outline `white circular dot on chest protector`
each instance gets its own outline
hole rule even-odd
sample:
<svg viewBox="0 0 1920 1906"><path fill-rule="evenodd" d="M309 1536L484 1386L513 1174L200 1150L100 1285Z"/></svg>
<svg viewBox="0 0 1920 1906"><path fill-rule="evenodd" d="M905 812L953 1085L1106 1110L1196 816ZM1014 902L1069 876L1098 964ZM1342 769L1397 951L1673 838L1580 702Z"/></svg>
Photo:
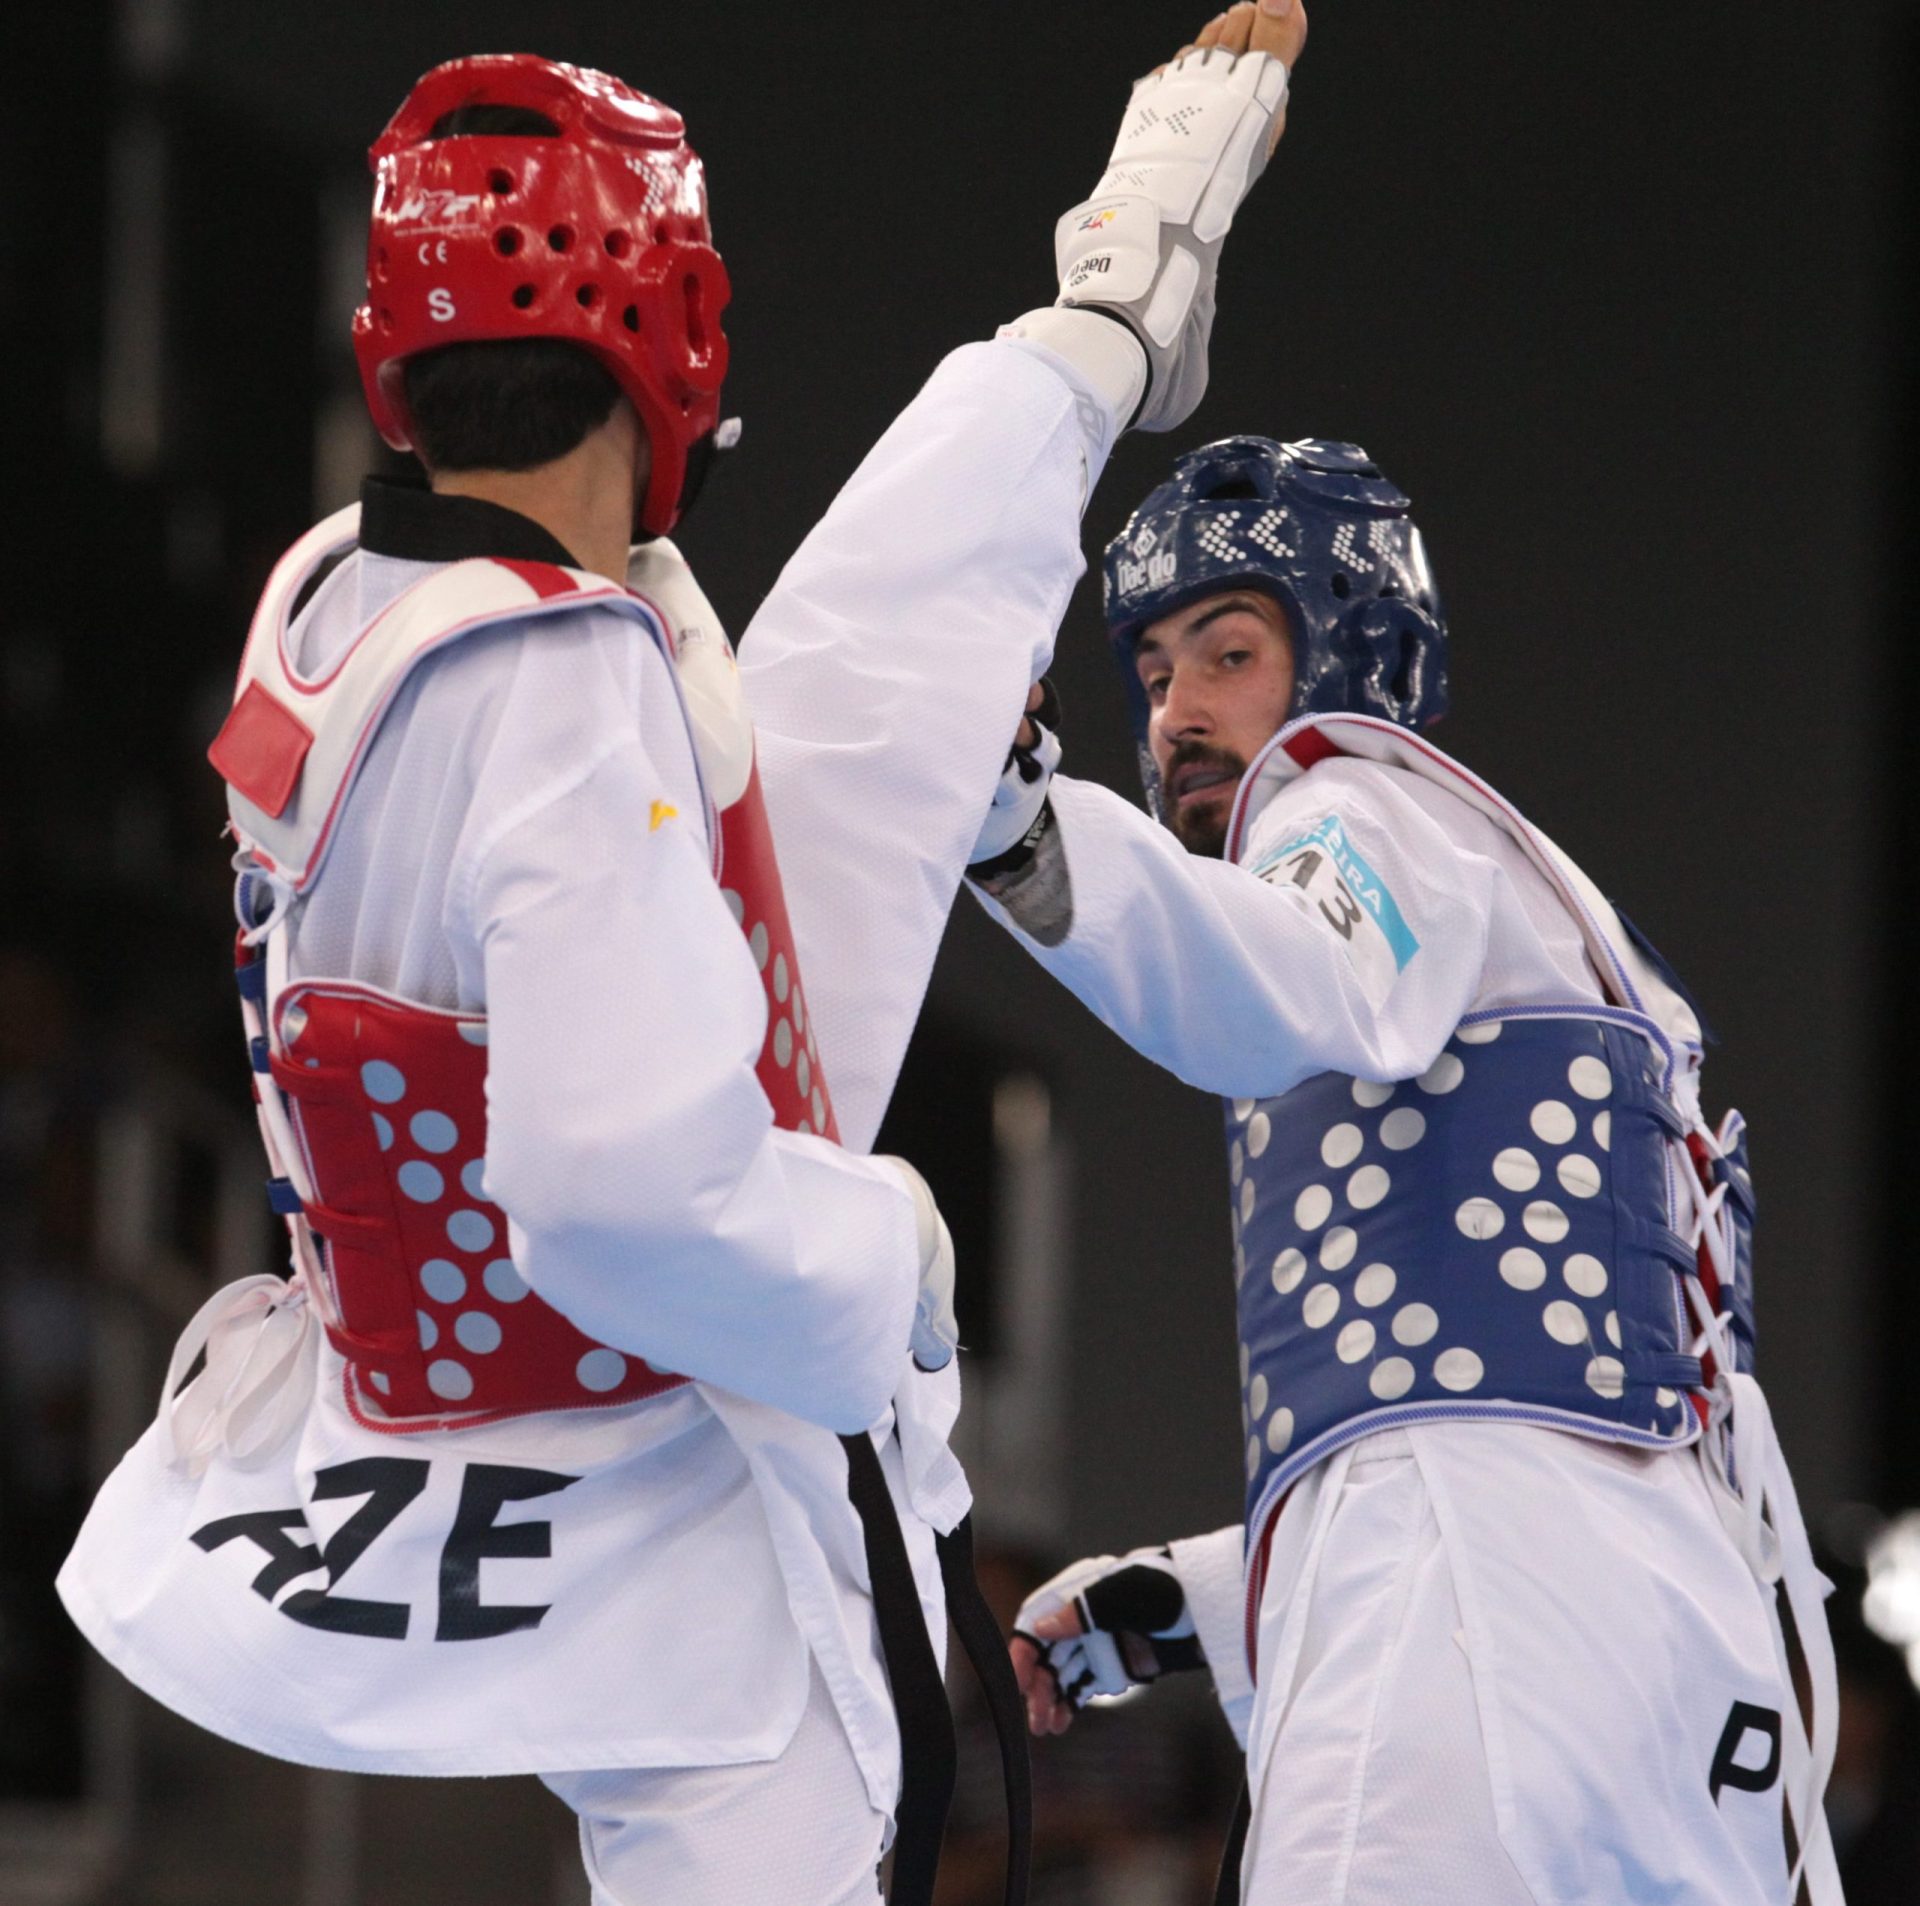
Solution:
<svg viewBox="0 0 1920 1906"><path fill-rule="evenodd" d="M1346 1189L1347 1200L1354 1210L1361 1212L1371 1209L1383 1202L1391 1190L1390 1174L1381 1166L1369 1165L1361 1168L1349 1178Z"/></svg>
<svg viewBox="0 0 1920 1906"><path fill-rule="evenodd" d="M1343 1362L1354 1363L1370 1355L1374 1347L1376 1336L1375 1326L1368 1320L1356 1319L1343 1326L1336 1340L1336 1353Z"/></svg>
<svg viewBox="0 0 1920 1906"><path fill-rule="evenodd" d="M1328 1167L1337 1171L1352 1163L1360 1155L1364 1142L1360 1128L1356 1124L1344 1122L1329 1129L1320 1147L1322 1160Z"/></svg>
<svg viewBox="0 0 1920 1906"><path fill-rule="evenodd" d="M1369 1379L1369 1390L1374 1397L1385 1402L1395 1401L1404 1396L1413 1385L1416 1375L1414 1364L1406 1358L1396 1356L1383 1359L1374 1367Z"/></svg>
<svg viewBox="0 0 1920 1906"><path fill-rule="evenodd" d="M1596 1197L1601 1188L1602 1181L1599 1166L1594 1160L1577 1153L1569 1153L1560 1159L1556 1167L1556 1175L1562 1189L1572 1196L1580 1198Z"/></svg>
<svg viewBox="0 0 1920 1906"><path fill-rule="evenodd" d="M1357 1233L1349 1226L1334 1226L1328 1230L1322 1241L1318 1257L1321 1268L1331 1271L1343 1270L1352 1262L1358 1247Z"/></svg>
<svg viewBox="0 0 1920 1906"><path fill-rule="evenodd" d="M1394 1151L1405 1151L1418 1144L1424 1136L1426 1129L1426 1118L1416 1107L1399 1107L1388 1113L1381 1123L1380 1138L1383 1145Z"/></svg>
<svg viewBox="0 0 1920 1906"><path fill-rule="evenodd" d="M1511 1191L1522 1192L1531 1190L1539 1183L1541 1172L1539 1163L1532 1153L1520 1147L1509 1147L1497 1154L1493 1161L1493 1176L1502 1187Z"/></svg>
<svg viewBox="0 0 1920 1906"><path fill-rule="evenodd" d="M1295 1222L1303 1230L1314 1230L1326 1222L1333 1209L1332 1193L1324 1186L1312 1185L1301 1191L1294 1205Z"/></svg>

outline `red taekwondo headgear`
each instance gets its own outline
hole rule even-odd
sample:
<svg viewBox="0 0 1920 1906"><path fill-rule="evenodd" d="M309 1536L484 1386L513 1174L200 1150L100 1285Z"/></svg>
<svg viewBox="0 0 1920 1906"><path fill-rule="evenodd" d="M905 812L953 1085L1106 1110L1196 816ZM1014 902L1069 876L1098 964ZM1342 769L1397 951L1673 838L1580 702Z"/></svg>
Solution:
<svg viewBox="0 0 1920 1906"><path fill-rule="evenodd" d="M400 372L407 357L455 342L545 338L575 343L601 360L634 406L650 439L653 471L639 517L645 530L664 535L682 513L692 452L716 431L729 349L719 321L731 291L726 270L711 242L702 164L687 145L679 113L607 74L530 55L489 55L447 62L422 77L369 152L377 182L369 240L367 301L354 315L353 337L369 407L382 436L397 450L413 445ZM556 134L485 134L432 138L433 128L455 110L484 106L515 108L541 115L558 128Z"/></svg>

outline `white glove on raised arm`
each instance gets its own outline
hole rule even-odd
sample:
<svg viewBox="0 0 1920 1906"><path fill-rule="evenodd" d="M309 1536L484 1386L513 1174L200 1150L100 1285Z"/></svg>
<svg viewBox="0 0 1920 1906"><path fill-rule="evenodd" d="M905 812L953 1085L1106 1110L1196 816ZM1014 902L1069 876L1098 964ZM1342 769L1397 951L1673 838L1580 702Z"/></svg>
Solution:
<svg viewBox="0 0 1920 1906"><path fill-rule="evenodd" d="M1041 822L1052 778L1063 756L1058 733L1060 700L1049 678L1042 678L1043 703L1025 717L1035 730L1034 746L1024 747L1016 740L1009 752L984 823L968 858L970 874L977 878L990 867L1013 865L1015 850L1027 847Z"/></svg>
<svg viewBox="0 0 1920 1906"><path fill-rule="evenodd" d="M1135 85L1117 143L1094 195L1061 218L1055 232L1062 307L1091 306L1117 314L1140 339L1149 359L1149 384L1133 427L1161 431L1177 428L1196 408L1206 389L1218 254L1237 208L1267 165L1272 124L1287 99L1288 67L1268 54L1212 47L1191 52ZM1024 331L1044 342L1044 325Z"/></svg>

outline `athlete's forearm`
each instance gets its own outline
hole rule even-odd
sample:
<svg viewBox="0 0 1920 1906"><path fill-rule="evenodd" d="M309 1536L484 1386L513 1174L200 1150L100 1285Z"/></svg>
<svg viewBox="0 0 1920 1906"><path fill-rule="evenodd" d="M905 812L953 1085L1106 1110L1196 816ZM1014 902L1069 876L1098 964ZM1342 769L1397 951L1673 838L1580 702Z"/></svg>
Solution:
<svg viewBox="0 0 1920 1906"><path fill-rule="evenodd" d="M1268 1097L1326 1070L1377 1078L1408 1077L1425 1070L1467 1008L1480 970L1488 907L1485 871L1447 854L1448 879L1423 890L1416 931L1447 949L1382 985L1310 897L1290 880L1268 881L1239 866L1187 853L1170 832L1105 788L1056 775L1050 794L1056 822L1048 847L1023 883L986 903L1042 963L1135 1049L1197 1087L1231 1097Z"/></svg>
<svg viewBox="0 0 1920 1906"><path fill-rule="evenodd" d="M698 821L660 803L637 744L602 762L573 792L521 822L486 854L473 902L484 956L489 1026L488 1187L510 1219L513 1259L529 1284L587 1333L663 1368L712 1382L841 1431L867 1426L883 1412L905 1362L920 1265L913 1201L893 1170L814 1137L776 1130L754 1068L766 1030L766 1005L752 957L709 872Z"/></svg>
<svg viewBox="0 0 1920 1906"><path fill-rule="evenodd" d="M948 359L877 445L791 562L742 643L741 672L758 734L763 778L813 1013L846 1143L864 1150L877 1129L922 998L946 916L1029 688L1050 657L1055 630L1083 564L1078 541L1087 432L1071 385L1029 352L1008 342L968 346Z"/></svg>

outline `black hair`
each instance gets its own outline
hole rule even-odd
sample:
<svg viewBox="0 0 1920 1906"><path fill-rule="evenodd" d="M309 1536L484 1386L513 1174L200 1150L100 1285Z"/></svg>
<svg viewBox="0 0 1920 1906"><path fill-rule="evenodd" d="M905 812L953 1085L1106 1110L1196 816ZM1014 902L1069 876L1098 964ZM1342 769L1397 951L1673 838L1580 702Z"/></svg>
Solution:
<svg viewBox="0 0 1920 1906"><path fill-rule="evenodd" d="M622 393L611 373L584 348L559 340L532 338L460 342L410 357L402 367L402 382L415 445L429 471L530 470L567 454L607 420Z"/></svg>
<svg viewBox="0 0 1920 1906"><path fill-rule="evenodd" d="M411 357L402 366L402 382L416 448L429 470L529 470L564 456L607 420L621 394L617 382L600 361L583 348L559 340L534 338L454 343ZM455 108L436 121L427 137L556 137L560 129L552 119L527 107L481 103Z"/></svg>

